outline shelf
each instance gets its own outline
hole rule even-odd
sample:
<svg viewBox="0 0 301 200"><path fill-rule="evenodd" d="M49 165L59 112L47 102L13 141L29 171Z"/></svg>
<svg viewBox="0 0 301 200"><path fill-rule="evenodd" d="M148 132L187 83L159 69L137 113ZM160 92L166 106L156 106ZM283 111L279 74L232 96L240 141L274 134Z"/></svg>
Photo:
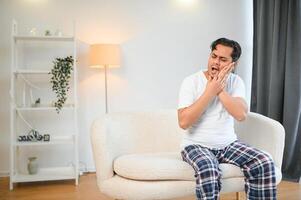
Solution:
<svg viewBox="0 0 301 200"><path fill-rule="evenodd" d="M46 111L50 110L48 111L56 110L56 108L54 107L16 107L16 110L19 111ZM61 109L63 110L72 110L76 107L72 106L66 106Z"/></svg>
<svg viewBox="0 0 301 200"><path fill-rule="evenodd" d="M20 40L25 40L42 41L74 41L74 37L70 37L62 36L63 37L55 36L35 36L21 35L17 35L19 36L14 36L14 39L15 41Z"/></svg>
<svg viewBox="0 0 301 200"><path fill-rule="evenodd" d="M17 174L13 176L13 181L16 182L24 182L43 181L63 180L70 179L75 179L76 177L75 171L73 167L54 167L52 168L39 168L38 173L33 175L27 174Z"/></svg>
<svg viewBox="0 0 301 200"><path fill-rule="evenodd" d="M18 25L15 19L12 21L11 44L11 57L12 57L10 78L11 82L10 87L11 104L10 109L10 135L10 144L11 148L10 155L10 182L9 189L13 189L13 183L20 182L29 182L74 179L76 186L78 183L78 171L79 167L78 152L78 137L77 76L77 62L76 64L77 55L76 51L75 22L73 24L73 32L68 35L59 36L31 35L28 33L18 33ZM54 57L61 57L67 55L72 56L74 61L70 79L70 92L67 96L68 99L61 109L62 116L57 119L57 110L53 103L57 96L53 93L51 81L51 71L53 67L52 61ZM65 167L52 167L57 165L51 159L49 163L44 161L40 163L39 173L34 175L29 175L26 169L26 163L22 163L25 155L42 151L46 151L49 156L55 156L59 160L63 160L65 156L72 159L73 166L68 165ZM45 132L50 134L50 141L20 142L15 139L27 132L29 128L32 129L32 123L39 128L39 123ZM41 104L34 104L38 97L43 100ZM58 130L66 130L58 132L52 128L57 126ZM65 152L63 147L67 145L69 150ZM61 154L66 155L61 158Z"/></svg>
<svg viewBox="0 0 301 200"><path fill-rule="evenodd" d="M51 137L49 142L44 141L30 142L15 142L15 146L37 146L54 145L67 145L74 144L74 135L70 135L72 136L61 137L56 139L51 139Z"/></svg>
<svg viewBox="0 0 301 200"><path fill-rule="evenodd" d="M49 74L50 72L50 70L17 70L12 73L19 74Z"/></svg>

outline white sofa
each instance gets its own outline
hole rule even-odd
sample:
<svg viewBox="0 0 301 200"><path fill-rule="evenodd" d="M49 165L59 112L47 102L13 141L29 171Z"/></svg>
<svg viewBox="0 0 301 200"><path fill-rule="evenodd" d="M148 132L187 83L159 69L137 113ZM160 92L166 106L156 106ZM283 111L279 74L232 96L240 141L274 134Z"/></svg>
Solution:
<svg viewBox="0 0 301 200"><path fill-rule="evenodd" d="M178 127L176 110L164 110L166 111L148 112L114 113L106 115L102 118L94 121L91 131L91 137L94 159L96 167L97 181L98 186L101 192L115 199L134 199L138 200L151 199L170 199L194 195L195 191L195 183L194 172L191 166L182 161L180 154L180 145L181 139L185 131ZM239 139L271 154L275 162L276 167L277 185L282 177L281 168L284 145L284 129L281 124L271 119L255 113L249 113L246 120L235 124L235 130L238 135ZM222 178L222 193L244 191L244 176L238 167L230 164L220 164L223 173Z"/></svg>

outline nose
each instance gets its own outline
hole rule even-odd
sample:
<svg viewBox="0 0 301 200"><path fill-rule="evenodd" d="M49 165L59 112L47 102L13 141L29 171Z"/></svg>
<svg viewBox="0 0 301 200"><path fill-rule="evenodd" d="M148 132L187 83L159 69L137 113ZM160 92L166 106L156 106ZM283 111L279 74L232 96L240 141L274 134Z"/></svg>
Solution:
<svg viewBox="0 0 301 200"><path fill-rule="evenodd" d="M214 58L214 63L215 65L219 65L220 63L220 61L217 57L215 60Z"/></svg>

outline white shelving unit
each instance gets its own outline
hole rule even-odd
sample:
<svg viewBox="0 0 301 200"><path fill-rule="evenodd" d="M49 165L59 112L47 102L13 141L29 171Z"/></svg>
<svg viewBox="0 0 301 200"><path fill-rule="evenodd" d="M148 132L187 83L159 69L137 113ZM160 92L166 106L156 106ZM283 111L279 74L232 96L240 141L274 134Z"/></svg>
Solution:
<svg viewBox="0 0 301 200"><path fill-rule="evenodd" d="M73 32L72 36L40 36L18 35L18 25L14 19L12 24L11 47L11 88L10 93L11 97L10 114L10 127L11 131L10 144L10 190L13 189L14 183L73 179L75 180L75 184L78 185L79 173L78 148L77 93L77 79L76 56L75 22L73 25ZM45 85L49 84L47 91L51 91L50 77L50 72L53 64L41 65L41 69L37 64L33 67L29 67L19 60L34 60L38 57L33 56L25 59L28 55L24 56L20 59L19 55L25 50L20 47L24 42L28 44L34 43L36 49L42 46L41 51L47 49L47 45L55 43L60 47L65 44L71 45L71 53L74 60L73 69L71 78L72 86L68 98L72 99L71 103L67 104L61 109L61 113L57 114L55 108L50 103L43 106L33 107L31 103L25 102L29 91L35 90L33 84L29 84L32 78L38 78L38 82L34 84L40 85L39 81L43 80ZM38 168L38 173L33 175L28 174L26 167L27 158L22 157L22 150L34 157L36 153L44 154L46 157L50 156L53 150L56 151L67 146L71 146L71 155L66 156L72 160L63 160L62 163L66 162L65 165L55 166L51 162L47 167L47 160ZM45 131L50 137L50 141L26 142L18 142L18 136L22 135L26 135L26 126L35 127L39 125L39 120L47 120L47 123L44 122L44 128L51 127L56 127L58 122L62 126L63 121L59 118L64 116L68 121L68 127L72 131ZM52 62L53 58L49 56L48 64ZM52 155L52 156L59 159L61 155ZM43 151L43 148L47 148L47 154ZM44 130L40 128L39 131L43 132ZM62 152L63 154L70 153L70 152ZM25 81L24 76L28 76ZM20 83L23 88L20 89Z"/></svg>

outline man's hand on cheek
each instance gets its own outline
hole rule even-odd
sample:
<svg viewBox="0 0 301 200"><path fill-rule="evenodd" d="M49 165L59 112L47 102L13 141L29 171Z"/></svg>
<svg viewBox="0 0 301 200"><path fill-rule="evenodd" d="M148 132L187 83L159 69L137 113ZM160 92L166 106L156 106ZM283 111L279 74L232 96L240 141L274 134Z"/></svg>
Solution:
<svg viewBox="0 0 301 200"><path fill-rule="evenodd" d="M219 95L224 89L227 83L227 80L229 75L233 69L234 67L234 62L227 64L218 74L217 74L213 76L213 77L209 75L209 80L208 80L206 88L211 95Z"/></svg>
<svg viewBox="0 0 301 200"><path fill-rule="evenodd" d="M227 65L218 73L218 77L217 77L219 81L224 82L226 83L227 81L227 79L229 75L234 68L234 64L236 63L233 62Z"/></svg>
<svg viewBox="0 0 301 200"><path fill-rule="evenodd" d="M234 64L236 63L233 62L231 63L226 66L218 73L217 77L217 81L220 82L220 83L222 87L221 91L217 94L219 95L222 91L223 93L225 86L226 88L228 77L229 75L234 68Z"/></svg>

